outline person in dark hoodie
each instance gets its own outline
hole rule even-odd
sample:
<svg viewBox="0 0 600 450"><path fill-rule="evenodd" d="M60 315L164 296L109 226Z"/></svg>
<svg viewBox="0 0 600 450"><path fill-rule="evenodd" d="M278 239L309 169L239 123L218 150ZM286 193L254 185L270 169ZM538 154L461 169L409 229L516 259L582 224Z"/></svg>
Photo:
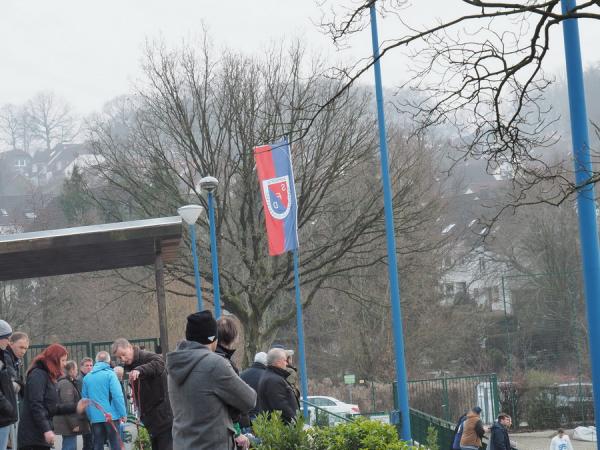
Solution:
<svg viewBox="0 0 600 450"><path fill-rule="evenodd" d="M512 425L512 419L508 414L502 413L498 416L497 422L492 425L489 443L487 450L511 450L511 445L508 433L508 428Z"/></svg>
<svg viewBox="0 0 600 450"><path fill-rule="evenodd" d="M8 346L10 337L12 333L12 329L8 323L0 319L0 450L6 450L11 429L11 425L17 422L18 418L17 407L16 392L14 386L14 369L11 364L8 354L5 351Z"/></svg>
<svg viewBox="0 0 600 450"><path fill-rule="evenodd" d="M468 413L463 425L463 431L460 443L461 450L477 450L482 447L482 439L485 433L485 430L482 422L480 418L481 408L476 406Z"/></svg>
<svg viewBox="0 0 600 450"><path fill-rule="evenodd" d="M41 450L50 448L54 445L55 437L52 420L56 415L77 413L81 415L89 404L89 400L83 399L76 403L60 403L57 388L57 380L62 374L66 364L68 352L61 344L52 344L33 360L27 372L25 391L18 430L18 450Z"/></svg>
<svg viewBox="0 0 600 450"><path fill-rule="evenodd" d="M163 358L161 355L146 351L132 345L124 338L116 339L111 348L113 355L121 360L129 374L129 380L133 393L133 398L140 415L140 419L149 432L151 438L152 450L172 450L172 427L173 417L167 389L167 375Z"/></svg>
<svg viewBox="0 0 600 450"><path fill-rule="evenodd" d="M236 373L228 361L215 353L218 342L217 323L210 311L202 311L187 316L186 339L178 344L176 350L167 354L168 391L173 411L173 445L174 449L199 450L232 450L236 448L235 431L230 413L231 408L247 413L256 403L256 393Z"/></svg>

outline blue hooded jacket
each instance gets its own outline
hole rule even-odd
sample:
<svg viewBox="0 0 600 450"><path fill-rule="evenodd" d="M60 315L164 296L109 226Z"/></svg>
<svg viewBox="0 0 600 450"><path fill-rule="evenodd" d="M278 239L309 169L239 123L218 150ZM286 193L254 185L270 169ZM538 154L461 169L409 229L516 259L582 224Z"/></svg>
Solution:
<svg viewBox="0 0 600 450"><path fill-rule="evenodd" d="M91 372L84 377L83 382L82 397L92 400L100 405L104 410L103 412L91 403L87 408L87 414L91 423L100 423L106 421L104 412L111 414L113 420L117 420L128 415L127 414L121 386L115 373L108 363L104 362L96 362Z"/></svg>

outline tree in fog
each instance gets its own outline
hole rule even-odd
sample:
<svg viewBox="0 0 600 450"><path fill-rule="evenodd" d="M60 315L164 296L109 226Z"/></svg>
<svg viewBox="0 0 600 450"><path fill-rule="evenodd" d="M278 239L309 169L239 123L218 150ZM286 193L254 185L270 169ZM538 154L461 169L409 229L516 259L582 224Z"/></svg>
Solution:
<svg viewBox="0 0 600 450"><path fill-rule="evenodd" d="M488 163L490 173L505 165L512 166L514 190L504 204L505 208L542 203L558 205L576 191L572 167L562 163L550 164L543 151L559 140L554 125L559 113L544 101L553 78L544 71L549 48L563 38L557 33L565 19L600 20L597 0L580 2L569 14L562 14L560 0L542 0L503 2L479 0L452 0L457 10L444 20L435 20L432 14L430 24L414 26L401 20L413 6L404 0L366 0L356 5L336 7L324 17L322 25L338 45L345 45L349 37L369 26L369 8L374 5L386 19L398 21L396 36L383 42L380 47L381 59L398 57L400 52L407 52L411 59L408 76L400 93L412 93L396 100L397 107L419 123L419 129L440 126L452 131L460 158L484 158ZM372 58L366 58L349 67L336 68L332 75L343 81L345 89L367 73L373 63ZM594 184L600 178L600 172L595 170L591 179ZM542 183L549 189L532 189ZM344 89L340 89L336 94L343 95Z"/></svg>
<svg viewBox="0 0 600 450"><path fill-rule="evenodd" d="M297 193L301 277L305 307L341 277L356 276L355 283L361 284L358 271L385 262L383 208L378 172L376 123L371 93L357 89L342 95L312 120L318 105L338 91L341 85L319 77L320 62L309 62L299 46L268 51L263 58L249 58L228 51L214 59L208 44L198 53L187 47L173 51L159 44L148 47L144 67L146 77L135 96L113 102L105 113L90 123L91 137L95 150L105 159L98 173L107 186L90 192L97 205L115 219L173 215L179 206L189 203L207 204L198 184L199 178L210 174L220 179L216 197L216 218L223 306L240 318L245 327L247 357L267 347L277 332L294 317L292 255L269 257L259 188L254 167L252 148L288 136L291 141ZM434 244L420 238L434 218L436 201L430 176L421 176L431 170L431 162L424 153L400 140L392 150L398 157L391 166L400 254L422 252ZM201 215L199 239L204 300L212 301L207 220ZM183 256L171 269L171 279L193 285L190 257ZM182 254L190 254L187 245Z"/></svg>
<svg viewBox="0 0 600 450"><path fill-rule="evenodd" d="M62 99L58 97L52 92L39 92L27 103L27 110L30 120L32 135L38 140L42 142L46 150L52 149L56 144L65 143L71 141L77 132L73 114L69 105Z"/></svg>

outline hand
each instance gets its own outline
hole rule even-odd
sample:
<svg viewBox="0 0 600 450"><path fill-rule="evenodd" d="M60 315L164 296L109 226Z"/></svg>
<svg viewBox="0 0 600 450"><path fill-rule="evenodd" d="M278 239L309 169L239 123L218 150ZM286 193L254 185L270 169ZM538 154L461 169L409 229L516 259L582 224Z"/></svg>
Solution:
<svg viewBox="0 0 600 450"><path fill-rule="evenodd" d="M248 438L244 435L239 435L239 436L235 438L236 445L239 447L241 447L244 449L248 449L250 445L250 442Z"/></svg>
<svg viewBox="0 0 600 450"><path fill-rule="evenodd" d="M44 433L44 438L47 444L54 446L55 439L55 435L53 431L52 432L51 430Z"/></svg>
<svg viewBox="0 0 600 450"><path fill-rule="evenodd" d="M127 417L125 416L121 418L120 417L120 422L123 423L127 423Z"/></svg>
<svg viewBox="0 0 600 450"><path fill-rule="evenodd" d="M90 402L90 400L86 398L82 398L84 399L79 400L78 405L77 403L76 411L78 414L82 414L84 413L86 408L89 406Z"/></svg>
<svg viewBox="0 0 600 450"><path fill-rule="evenodd" d="M139 377L140 373L139 371L134 369L129 374L129 380L132 381L136 381Z"/></svg>
<svg viewBox="0 0 600 450"><path fill-rule="evenodd" d="M80 428L81 427L77 426L75 427L71 430L75 433L79 432Z"/></svg>

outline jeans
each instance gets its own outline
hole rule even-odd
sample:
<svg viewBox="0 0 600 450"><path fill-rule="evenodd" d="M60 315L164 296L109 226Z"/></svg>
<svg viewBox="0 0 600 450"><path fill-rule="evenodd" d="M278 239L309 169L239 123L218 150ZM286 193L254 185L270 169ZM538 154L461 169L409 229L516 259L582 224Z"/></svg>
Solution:
<svg viewBox="0 0 600 450"><path fill-rule="evenodd" d="M11 429L11 425L3 427L0 428L0 450L6 450Z"/></svg>
<svg viewBox="0 0 600 450"><path fill-rule="evenodd" d="M62 436L62 450L77 450L77 435L72 435L70 436Z"/></svg>
<svg viewBox="0 0 600 450"><path fill-rule="evenodd" d="M92 430L94 445L94 450L104 450L104 443L107 439L111 450L120 450L120 442L118 434L119 426L119 421L113 421L112 424L107 422L95 423L92 424Z"/></svg>

